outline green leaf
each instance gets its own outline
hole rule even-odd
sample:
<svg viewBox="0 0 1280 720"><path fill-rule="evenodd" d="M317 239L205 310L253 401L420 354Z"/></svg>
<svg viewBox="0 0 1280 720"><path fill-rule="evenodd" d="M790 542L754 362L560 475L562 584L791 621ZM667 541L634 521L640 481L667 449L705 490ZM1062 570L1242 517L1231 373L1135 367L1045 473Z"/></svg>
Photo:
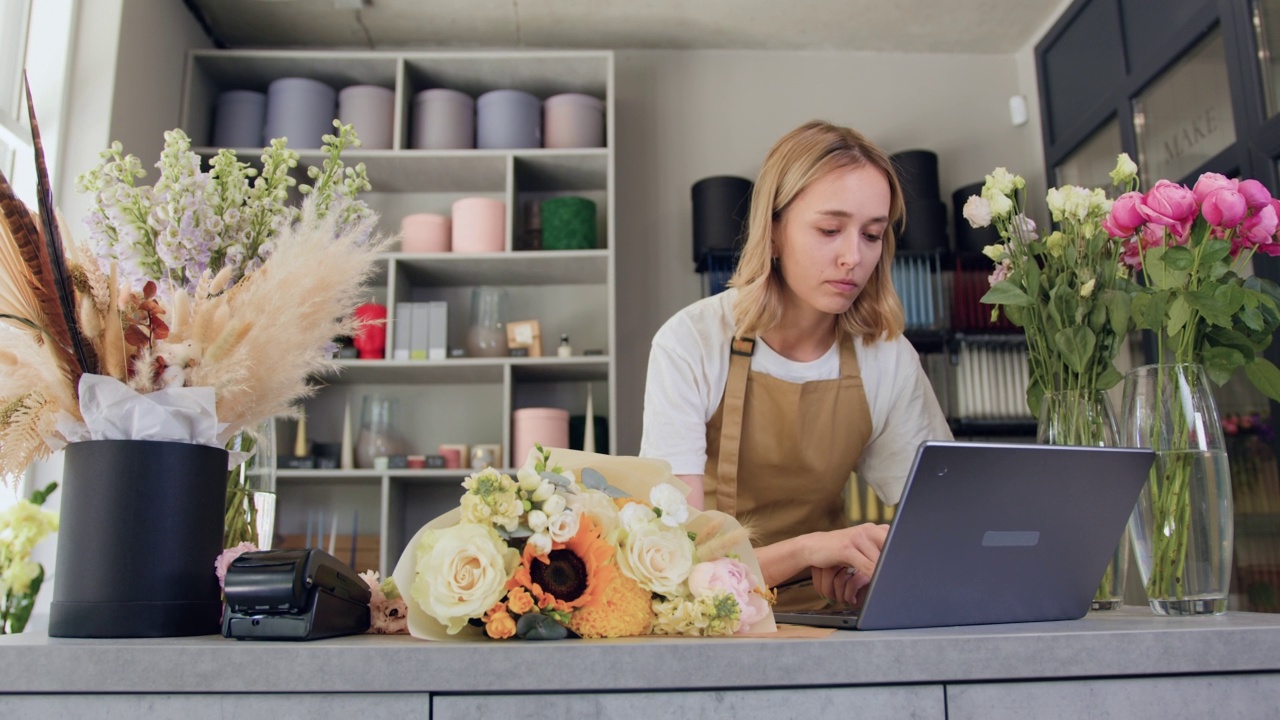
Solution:
<svg viewBox="0 0 1280 720"><path fill-rule="evenodd" d="M1262 313L1256 306L1245 309L1239 316L1241 321L1252 330L1259 331L1263 330L1264 326L1264 318Z"/></svg>
<svg viewBox="0 0 1280 720"><path fill-rule="evenodd" d="M1221 385L1228 381L1237 368L1245 364L1245 357L1240 351L1230 347L1220 346L1205 349L1201 355L1202 363L1210 377L1216 384Z"/></svg>
<svg viewBox="0 0 1280 720"><path fill-rule="evenodd" d="M1229 256L1231 249L1231 242L1215 238L1210 238L1205 244L1201 252L1201 263L1217 263L1223 261Z"/></svg>
<svg viewBox="0 0 1280 720"><path fill-rule="evenodd" d="M1125 336L1128 332L1131 319L1131 299L1129 294L1112 289L1104 290L1099 300L1108 307L1108 315L1113 333L1118 336Z"/></svg>
<svg viewBox="0 0 1280 720"><path fill-rule="evenodd" d="M1106 325L1107 317L1107 305L1098 298L1094 303L1089 312L1089 327L1095 334L1101 333Z"/></svg>
<svg viewBox="0 0 1280 720"><path fill-rule="evenodd" d="M1180 294L1173 301L1169 307L1166 326L1168 335L1175 336L1179 333L1189 320L1190 316L1190 307L1184 296Z"/></svg>
<svg viewBox="0 0 1280 720"><path fill-rule="evenodd" d="M26 593L12 595L12 604L10 609L9 626L9 632L16 634L23 632L28 622L45 575L44 567L40 564L38 572L32 581Z"/></svg>
<svg viewBox="0 0 1280 720"><path fill-rule="evenodd" d="M1078 325L1073 327L1065 328L1054 335L1054 344L1070 369L1077 373L1083 373L1096 344L1096 335L1086 326Z"/></svg>
<svg viewBox="0 0 1280 720"><path fill-rule="evenodd" d="M1113 365L1109 365L1104 372L1099 375L1096 380L1097 390L1106 390L1115 386L1121 382L1123 378L1123 374L1118 371Z"/></svg>
<svg viewBox="0 0 1280 720"><path fill-rule="evenodd" d="M1026 391L1026 399L1027 405L1031 412L1032 417L1038 418L1040 413L1040 408L1045 392L1043 386L1038 379L1033 379L1029 384Z"/></svg>
<svg viewBox="0 0 1280 720"><path fill-rule="evenodd" d="M58 483L56 481L50 483L44 488L33 493L30 498L30 502L38 506L42 506L47 499L58 487Z"/></svg>
<svg viewBox="0 0 1280 720"><path fill-rule="evenodd" d="M1163 263L1169 270L1186 271L1191 269L1195 263L1195 257L1191 250L1185 246L1173 246L1167 248L1163 255Z"/></svg>
<svg viewBox="0 0 1280 720"><path fill-rule="evenodd" d="M1003 280L995 285L981 298L981 302L987 304L996 304L1012 306L1029 306L1033 304L1031 297L1007 280Z"/></svg>
<svg viewBox="0 0 1280 720"><path fill-rule="evenodd" d="M1280 402L1280 369L1266 358L1258 357L1251 363L1245 366L1245 373L1256 389L1257 389L1273 401Z"/></svg>
<svg viewBox="0 0 1280 720"><path fill-rule="evenodd" d="M1234 298L1230 286L1219 286L1214 292L1206 288L1189 292L1182 296L1190 307L1199 312L1202 318L1211 325L1222 327L1230 327L1232 323L1232 316L1242 303L1242 298ZM1171 315L1174 308L1170 308Z"/></svg>
<svg viewBox="0 0 1280 720"><path fill-rule="evenodd" d="M1269 345L1269 337L1266 344L1260 347L1242 332L1234 328L1212 328L1205 334L1205 340L1212 346L1218 346L1236 348L1247 360L1252 358L1259 351Z"/></svg>

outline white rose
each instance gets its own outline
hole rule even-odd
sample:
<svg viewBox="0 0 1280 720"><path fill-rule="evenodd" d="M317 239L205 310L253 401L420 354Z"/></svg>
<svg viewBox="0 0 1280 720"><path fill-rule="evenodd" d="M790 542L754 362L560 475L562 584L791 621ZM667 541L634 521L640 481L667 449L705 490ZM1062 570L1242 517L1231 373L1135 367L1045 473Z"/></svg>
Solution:
<svg viewBox="0 0 1280 720"><path fill-rule="evenodd" d="M963 208L963 215L973 228L979 228L987 227L991 224L992 215L990 205L985 199L980 196L975 195L969 197Z"/></svg>
<svg viewBox="0 0 1280 720"><path fill-rule="evenodd" d="M548 521L548 517L542 510L531 510L527 516L526 521L530 529L536 532L541 532L546 529Z"/></svg>
<svg viewBox="0 0 1280 720"><path fill-rule="evenodd" d="M549 517L553 517L563 511L566 506L566 501L563 495L555 493L542 504L542 511Z"/></svg>
<svg viewBox="0 0 1280 720"><path fill-rule="evenodd" d="M600 529L601 537L613 543L621 529L621 523L618 509L612 498L599 491L581 491L567 498L567 507L591 518Z"/></svg>
<svg viewBox="0 0 1280 720"><path fill-rule="evenodd" d="M526 541L526 546L532 548L534 556L544 556L551 552L552 548L552 540L550 536L545 533L537 532L530 536Z"/></svg>
<svg viewBox="0 0 1280 720"><path fill-rule="evenodd" d="M652 488L650 494L650 502L662 511L661 519L662 523L670 527L677 527L688 520L688 506L685 497L674 487L666 483L662 483Z"/></svg>
<svg viewBox="0 0 1280 720"><path fill-rule="evenodd" d="M629 531L633 531L638 527L651 523L657 518L656 513L648 506L641 503L631 502L624 506L620 511L619 515L622 526Z"/></svg>
<svg viewBox="0 0 1280 720"><path fill-rule="evenodd" d="M652 523L635 527L620 548L618 555L618 564L621 571L649 591L669 597L682 594L682 586L688 577L693 564L694 544L683 530Z"/></svg>
<svg viewBox="0 0 1280 720"><path fill-rule="evenodd" d="M509 547L490 526L464 523L453 527L424 533L418 544L411 598L424 612L447 626L448 634L456 634L473 618L480 617L503 597L506 582L512 577L520 559L520 553Z"/></svg>
<svg viewBox="0 0 1280 720"><path fill-rule="evenodd" d="M579 514L571 510L566 510L550 518L547 528L548 533L553 541L561 543L567 542L577 534L580 525Z"/></svg>

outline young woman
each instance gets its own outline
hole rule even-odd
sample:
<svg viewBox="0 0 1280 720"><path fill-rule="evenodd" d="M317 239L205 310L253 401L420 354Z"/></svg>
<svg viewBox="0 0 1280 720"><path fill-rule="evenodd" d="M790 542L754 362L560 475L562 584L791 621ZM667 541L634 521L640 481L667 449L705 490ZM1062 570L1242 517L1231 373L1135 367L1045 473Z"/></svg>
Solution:
<svg viewBox="0 0 1280 720"><path fill-rule="evenodd" d="M848 525L842 494L854 470L888 503L897 503L920 441L952 437L913 346L903 337L903 309L889 279L895 247L893 228L903 214L903 196L888 156L853 130L814 120L787 134L769 152L754 188L744 249L728 291L689 305L663 325L654 338L648 367L641 455L665 459L693 489L690 501L743 518L759 536L758 556L768 585L782 587L778 608L812 610L831 600L855 604L870 578L887 535L887 525Z"/></svg>

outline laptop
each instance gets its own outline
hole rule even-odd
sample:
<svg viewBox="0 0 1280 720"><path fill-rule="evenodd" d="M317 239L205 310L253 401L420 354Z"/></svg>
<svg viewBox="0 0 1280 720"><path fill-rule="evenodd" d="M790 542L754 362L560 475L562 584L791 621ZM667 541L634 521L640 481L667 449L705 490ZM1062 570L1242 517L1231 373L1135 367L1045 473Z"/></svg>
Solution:
<svg viewBox="0 0 1280 720"><path fill-rule="evenodd" d="M926 441L920 446L874 575L858 611L835 609L793 613L775 612L777 622L863 630L932 627L1077 619L1086 614L1156 456L1146 449L941 441Z"/></svg>

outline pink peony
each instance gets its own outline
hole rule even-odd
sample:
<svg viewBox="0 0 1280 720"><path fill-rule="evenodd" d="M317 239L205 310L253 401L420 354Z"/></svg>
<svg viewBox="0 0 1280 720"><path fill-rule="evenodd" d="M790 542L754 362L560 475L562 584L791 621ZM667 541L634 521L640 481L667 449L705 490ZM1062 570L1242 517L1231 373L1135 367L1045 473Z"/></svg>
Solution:
<svg viewBox="0 0 1280 720"><path fill-rule="evenodd" d="M256 546L249 542L243 542L232 548L226 549L219 555L215 562L215 568L220 588L225 592L225 577L232 562L241 555L246 552L259 550Z"/></svg>
<svg viewBox="0 0 1280 720"><path fill-rule="evenodd" d="M1224 176L1217 173L1207 172L1202 174L1195 184L1192 193L1196 202L1202 204L1207 196L1216 190L1223 189L1238 190L1239 181Z"/></svg>
<svg viewBox="0 0 1280 720"><path fill-rule="evenodd" d="M1125 238L1132 236L1138 227L1145 223L1145 219L1139 210L1143 200L1143 195L1137 191L1125 193L1115 200L1107 217L1104 221L1104 227L1112 237Z"/></svg>
<svg viewBox="0 0 1280 720"><path fill-rule="evenodd" d="M373 634L398 634L408 632L407 623L407 605L403 597L388 598L383 590L378 571L369 570L358 575L371 589L370 610L370 627L367 632Z"/></svg>
<svg viewBox="0 0 1280 720"><path fill-rule="evenodd" d="M1256 211L1267 206L1271 203L1272 198L1270 193L1264 185L1258 181L1253 179L1248 179L1240 182L1238 188L1239 193L1243 196L1247 203L1249 209Z"/></svg>
<svg viewBox="0 0 1280 720"><path fill-rule="evenodd" d="M714 561L699 563L691 569L688 581L690 592L696 597L726 591L734 596L739 606L741 624L738 632L748 632L751 625L764 619L768 612L768 605L764 598L752 592L752 581L746 566L738 560L726 557Z"/></svg>
<svg viewBox="0 0 1280 720"><path fill-rule="evenodd" d="M1188 230L1198 211L1196 199L1191 190L1181 185L1161 179L1143 197L1143 202L1139 210L1147 222L1171 228L1185 225ZM1181 236L1185 235L1186 230L1175 234Z"/></svg>
<svg viewBox="0 0 1280 720"><path fill-rule="evenodd" d="M1279 219L1275 206L1269 203L1246 219L1241 226L1241 233L1248 247L1259 247L1274 243L1274 236L1276 232Z"/></svg>
<svg viewBox="0 0 1280 720"><path fill-rule="evenodd" d="M1248 208L1245 195L1229 188L1218 188L1207 195L1203 201L1201 211L1207 223L1216 228L1235 228L1244 218Z"/></svg>

